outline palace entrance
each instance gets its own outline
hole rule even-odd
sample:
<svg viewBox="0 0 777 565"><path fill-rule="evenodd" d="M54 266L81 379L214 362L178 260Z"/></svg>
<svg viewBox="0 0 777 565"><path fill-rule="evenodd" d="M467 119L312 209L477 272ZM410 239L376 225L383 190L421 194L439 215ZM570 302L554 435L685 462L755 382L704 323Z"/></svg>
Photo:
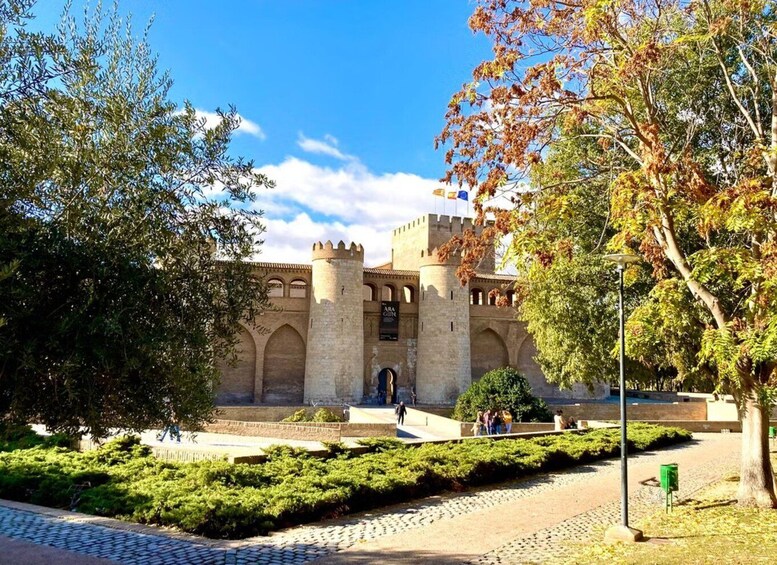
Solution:
<svg viewBox="0 0 777 565"><path fill-rule="evenodd" d="M383 368L378 375L378 404L384 404L388 403L395 404L397 396L396 385L396 374L391 368Z"/></svg>

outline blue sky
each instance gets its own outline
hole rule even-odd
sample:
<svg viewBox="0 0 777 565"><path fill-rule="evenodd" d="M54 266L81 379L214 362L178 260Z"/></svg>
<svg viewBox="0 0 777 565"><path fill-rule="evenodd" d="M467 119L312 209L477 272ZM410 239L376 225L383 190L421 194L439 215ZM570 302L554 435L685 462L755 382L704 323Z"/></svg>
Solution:
<svg viewBox="0 0 777 565"><path fill-rule="evenodd" d="M433 142L442 127L448 98L471 76L471 69L490 54L484 37L473 35L466 23L475 6L473 0L271 0L120 0L121 11L132 14L134 28L139 33L153 14L150 42L159 57L160 68L169 70L175 82L171 95L177 101L189 100L203 114L234 103L245 122L233 144L234 153L254 160L256 166L276 181L277 189L260 192L257 207L265 211L266 235L259 260L309 263L312 243L318 240L355 241L365 246L367 266L382 263L390 257L390 230L422 214L442 210L443 200L430 196L445 170L442 151L434 151ZM39 27L54 29L64 2L60 0L40 0L36 10ZM85 2L74 0L73 14L79 15ZM458 202L458 214L466 212L466 204ZM451 214L452 202L445 202Z"/></svg>

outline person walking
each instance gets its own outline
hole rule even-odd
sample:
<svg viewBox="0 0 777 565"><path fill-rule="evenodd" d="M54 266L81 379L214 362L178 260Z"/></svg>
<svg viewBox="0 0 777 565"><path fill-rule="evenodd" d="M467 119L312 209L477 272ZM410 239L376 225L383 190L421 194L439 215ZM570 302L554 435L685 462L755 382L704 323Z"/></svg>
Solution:
<svg viewBox="0 0 777 565"><path fill-rule="evenodd" d="M171 399L165 398L166 423L161 433L158 437L159 441L163 442L168 433L170 434L170 439L176 438L179 444L181 440L180 428L176 420L176 416Z"/></svg>
<svg viewBox="0 0 777 565"><path fill-rule="evenodd" d="M483 414L483 423L486 435L491 435L491 428L492 424L491 419L492 419L492 415L490 410L486 410Z"/></svg>
<svg viewBox="0 0 777 565"><path fill-rule="evenodd" d="M416 406L417 399L417 395L415 385L413 385L411 389L411 397L412 405L415 406Z"/></svg>
<svg viewBox="0 0 777 565"><path fill-rule="evenodd" d="M405 416L407 412L407 409L403 402L401 402L396 406L395 412L397 416L397 425L403 425Z"/></svg>

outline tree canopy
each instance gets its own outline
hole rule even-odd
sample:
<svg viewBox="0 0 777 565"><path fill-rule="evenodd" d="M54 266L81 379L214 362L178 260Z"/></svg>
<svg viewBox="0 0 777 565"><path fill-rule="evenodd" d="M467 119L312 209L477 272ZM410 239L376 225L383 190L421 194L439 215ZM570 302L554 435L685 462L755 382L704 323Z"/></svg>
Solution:
<svg viewBox="0 0 777 565"><path fill-rule="evenodd" d="M526 378L513 368L505 367L486 372L481 378L474 382L470 386L457 400L452 417L462 421L475 421L478 411L495 410L509 410L516 421L552 421L552 416L545 402L533 396L530 386Z"/></svg>
<svg viewBox="0 0 777 565"><path fill-rule="evenodd" d="M475 206L481 222L491 212L496 222L482 233L484 238L513 235L507 258L522 268L544 268L591 251L564 230L545 231L546 219L556 214L561 225L574 226L580 185L595 185L606 208L603 252L638 252L652 269L653 284L646 302L630 317L628 342L631 353L655 364L640 352L646 336L659 333L675 368L697 365L695 358L684 353L681 340L689 339L720 385L734 393L742 413L743 451L739 501L744 504L775 507L774 477L768 455L768 418L777 383L777 240L777 130L775 126L777 46L774 2L729 0L619 0L604 3L594 0L515 2L504 0L483 0L469 21L473 31L484 33L493 43L493 58L474 68L473 79L452 97L439 143L445 147L449 168L446 180L476 189ZM553 164L554 155L569 141L593 140L608 158L590 169L585 158ZM482 244L472 233L457 243L471 249L461 275L470 276ZM510 195L515 206L509 210L493 209L488 202L501 192ZM625 274L635 280L641 267L632 267Z"/></svg>
<svg viewBox="0 0 777 565"><path fill-rule="evenodd" d="M52 429L101 435L109 426L137 430L158 424L171 401L181 422L193 427L210 418L218 375L213 360L230 354L239 321L250 321L267 303L266 288L244 260L256 253L263 227L253 204L258 187L272 187L272 181L255 172L251 162L231 156L228 143L240 121L234 108L220 113L222 123L209 129L188 103L179 108L169 97L171 78L160 70L145 36L136 37L116 9L104 15L99 7L80 24L66 14L57 33L28 33L32 0L0 0L0 264L5 270L0 289L0 415L8 419L37 419Z"/></svg>

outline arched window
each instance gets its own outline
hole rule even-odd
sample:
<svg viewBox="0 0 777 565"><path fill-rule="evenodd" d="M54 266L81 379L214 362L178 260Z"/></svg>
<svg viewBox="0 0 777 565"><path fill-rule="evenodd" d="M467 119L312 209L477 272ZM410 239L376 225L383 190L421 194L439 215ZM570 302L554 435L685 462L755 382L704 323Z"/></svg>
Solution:
<svg viewBox="0 0 777 565"><path fill-rule="evenodd" d="M478 288L474 288L471 290L470 303L473 305L483 305L483 291Z"/></svg>
<svg viewBox="0 0 777 565"><path fill-rule="evenodd" d="M395 288L391 285L384 285L382 289L382 301L395 301L396 292Z"/></svg>
<svg viewBox="0 0 777 565"><path fill-rule="evenodd" d="M488 304L494 306L496 305L497 298L499 294L499 293L498 289L493 289L489 292L488 297Z"/></svg>
<svg viewBox="0 0 777 565"><path fill-rule="evenodd" d="M289 296L292 298L305 298L307 295L307 284L305 280L299 279L295 279L290 283Z"/></svg>
<svg viewBox="0 0 777 565"><path fill-rule="evenodd" d="M415 302L415 288L409 285L403 287L404 301L407 303L411 303Z"/></svg>
<svg viewBox="0 0 777 565"><path fill-rule="evenodd" d="M363 301L375 301L375 290L376 290L374 286L370 284L363 284Z"/></svg>
<svg viewBox="0 0 777 565"><path fill-rule="evenodd" d="M516 301L515 296L515 292L511 290L507 290L505 294L509 305L514 306L515 306Z"/></svg>
<svg viewBox="0 0 777 565"><path fill-rule="evenodd" d="M280 279L274 278L267 281L268 289L268 296L272 298L277 297L284 297L284 282Z"/></svg>

